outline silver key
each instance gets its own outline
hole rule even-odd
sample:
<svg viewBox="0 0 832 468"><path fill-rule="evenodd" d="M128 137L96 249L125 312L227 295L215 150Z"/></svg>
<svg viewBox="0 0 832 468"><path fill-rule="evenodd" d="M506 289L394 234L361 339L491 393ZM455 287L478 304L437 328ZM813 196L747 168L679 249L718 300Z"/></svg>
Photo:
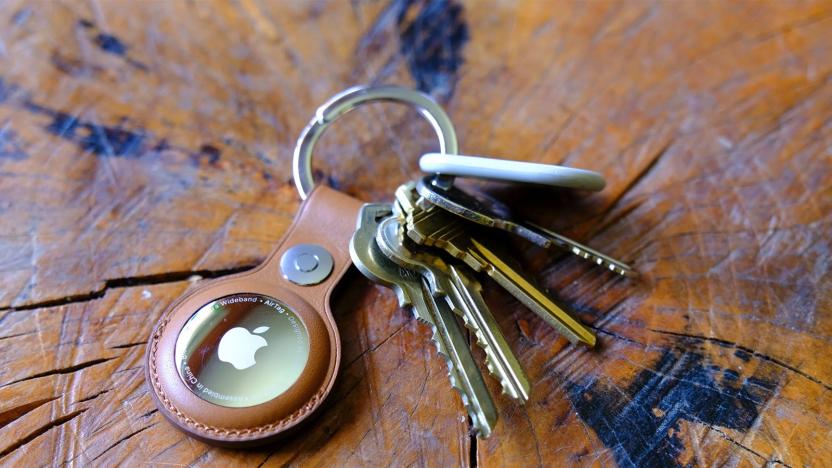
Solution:
<svg viewBox="0 0 832 468"><path fill-rule="evenodd" d="M558 247L613 272L627 276L635 276L636 272L626 264L557 233L540 227L530 223L522 223L512 220L509 209L494 199L486 203L454 186L444 189L431 183L432 175L420 180L416 185L417 193L431 204L443 209L474 223L504 230L520 236L544 248Z"/></svg>
<svg viewBox="0 0 832 468"><path fill-rule="evenodd" d="M350 255L357 268L371 280L394 289L402 307L410 305L416 318L431 326L433 332L432 337L439 353L445 358L452 387L458 390L478 435L484 438L490 435L497 420L497 411L477 368L464 335L446 301L435 301L427 282L417 272L397 265L383 255L375 241L375 234L380 220L392 213L389 204L368 204L363 206L359 214L356 231L350 241Z"/></svg>
<svg viewBox="0 0 832 468"><path fill-rule="evenodd" d="M511 397L524 403L528 400L529 384L525 373L511 350L496 321L480 294L481 287L479 283L452 265L448 265L442 258L424 251L408 248L409 240L405 240L398 220L391 217L382 221L377 230L376 241L381 251L392 261L404 267L418 271L427 279L434 296L442 296L457 314L463 318L466 325L475 335L477 342L486 354L486 366L501 383L504 392Z"/></svg>
<svg viewBox="0 0 832 468"><path fill-rule="evenodd" d="M484 271L507 291L529 308L533 312L558 330L572 342L582 342L592 347L597 343L594 333L549 298L547 294L525 277L518 269L511 266L507 261L509 257L497 253L500 246L487 236L479 237L469 229L472 225L446 211L434 207L424 210L417 207L406 215L407 235L418 244L437 247L463 262L474 271ZM402 210L416 206L411 197L411 205L399 204Z"/></svg>

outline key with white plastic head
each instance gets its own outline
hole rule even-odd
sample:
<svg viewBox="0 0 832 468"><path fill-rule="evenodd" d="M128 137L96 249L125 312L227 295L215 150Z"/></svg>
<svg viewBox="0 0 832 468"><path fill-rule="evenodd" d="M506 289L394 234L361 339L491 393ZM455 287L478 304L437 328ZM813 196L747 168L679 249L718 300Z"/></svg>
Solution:
<svg viewBox="0 0 832 468"><path fill-rule="evenodd" d="M520 222L512 219L509 209L495 200L483 201L456 187L444 189L431 183L432 175L419 180L415 187L417 193L428 203L474 223L503 230L520 236L544 248L558 247L592 263L618 274L628 276L636 276L636 272L626 264L567 237L533 224Z"/></svg>

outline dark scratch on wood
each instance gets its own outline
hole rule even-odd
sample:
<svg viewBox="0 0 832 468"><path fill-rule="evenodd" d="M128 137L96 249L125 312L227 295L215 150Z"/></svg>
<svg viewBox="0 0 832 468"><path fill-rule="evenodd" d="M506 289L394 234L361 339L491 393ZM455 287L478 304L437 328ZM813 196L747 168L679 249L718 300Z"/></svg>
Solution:
<svg viewBox="0 0 832 468"><path fill-rule="evenodd" d="M741 449L748 452L761 459L768 466L771 464L779 464L791 468L791 465L789 465L780 460L774 459L770 459L760 453L728 436L725 432L712 425L707 425L709 429L719 434L723 438L736 446Z"/></svg>

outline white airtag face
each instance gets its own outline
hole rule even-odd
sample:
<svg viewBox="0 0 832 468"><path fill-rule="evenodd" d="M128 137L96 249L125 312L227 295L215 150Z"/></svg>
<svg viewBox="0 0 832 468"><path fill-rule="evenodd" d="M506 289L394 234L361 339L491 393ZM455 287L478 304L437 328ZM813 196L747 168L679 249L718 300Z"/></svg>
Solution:
<svg viewBox="0 0 832 468"><path fill-rule="evenodd" d="M305 368L309 354L309 339L307 330L298 315L286 304L274 298L258 294L242 293L224 297L208 303L191 316L179 333L174 352L178 372L186 386L195 394L208 402L227 407L247 407L263 403L280 395L295 383Z"/></svg>

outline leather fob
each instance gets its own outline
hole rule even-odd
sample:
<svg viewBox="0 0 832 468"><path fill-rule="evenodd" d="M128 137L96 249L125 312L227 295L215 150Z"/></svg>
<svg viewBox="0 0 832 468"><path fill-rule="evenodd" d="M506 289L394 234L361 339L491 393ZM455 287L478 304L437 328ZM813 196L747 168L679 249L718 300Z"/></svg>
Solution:
<svg viewBox="0 0 832 468"><path fill-rule="evenodd" d="M337 374L341 356L340 339L331 311L329 302L332 291L351 264L348 243L354 229L360 201L325 186L318 186L302 205L291 226L266 261L252 271L213 281L185 295L170 306L160 319L151 335L147 349L146 377L153 397L162 414L179 429L200 440L223 446L249 446L267 443L293 430L317 410L331 390ZM297 380L276 397L262 403L245 407L229 407L209 402L194 393L184 382L177 369L175 349L179 333L191 317L203 306L224 297L242 293L276 298L290 308L303 324L308 335L309 356ZM333 268L326 280L311 286L301 286L284 279L279 265L282 254L295 244L319 244L333 256Z"/></svg>

